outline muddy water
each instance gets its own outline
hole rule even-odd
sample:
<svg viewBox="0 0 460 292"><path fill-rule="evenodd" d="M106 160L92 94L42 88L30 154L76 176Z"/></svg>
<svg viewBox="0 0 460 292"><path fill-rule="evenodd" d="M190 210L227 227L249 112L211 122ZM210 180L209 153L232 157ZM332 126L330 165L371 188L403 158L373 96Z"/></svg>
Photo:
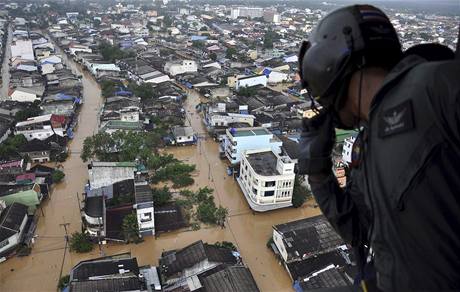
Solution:
<svg viewBox="0 0 460 292"><path fill-rule="evenodd" d="M219 159L218 144L209 138L205 140L199 140L197 146L171 148L167 151L172 153L178 158L197 165L199 173L195 178L195 187L209 186L215 190L215 202L229 208L229 217L226 228L222 231L224 238L219 239L229 238L237 245L245 262L249 267L261 291L292 291L291 281L287 273L275 258L272 252L265 245L272 233L272 226L278 224L319 214L319 209L311 208L312 202L307 202L303 208L297 209L290 208L266 213L256 213L252 212L236 182L226 174L226 161ZM200 116L196 113L195 108L200 98L196 92L189 90L186 105L188 119L187 123L191 125L197 134L204 134L205 130ZM189 243L184 241L183 245ZM203 240L207 239L207 235Z"/></svg>
<svg viewBox="0 0 460 292"><path fill-rule="evenodd" d="M80 193L87 179L87 170L85 165L79 157L84 138L93 134L97 126L97 113L101 103L100 90L96 82L86 72L82 79L84 88L83 93L85 103L82 107L79 117L79 122L74 138L69 145L71 153L67 161L63 163L66 176L63 183L56 186L52 193L51 198L43 204L43 210L44 216L40 217L36 233L37 237L30 256L21 258L13 258L0 265L0 291L51 291L55 290L63 258L65 242L64 237L64 228L59 224L70 223L68 229L70 233L81 229L81 224L78 205L77 193ZM68 272L72 265L79 260L67 252L66 259L64 263L64 274ZM69 64L74 72L82 75L81 69L72 62L65 58L65 62Z"/></svg>
<svg viewBox="0 0 460 292"><path fill-rule="evenodd" d="M7 40L5 44L5 53L2 66L2 86L0 95L0 99L4 99L8 98L9 84L10 77L9 70L9 63L11 55L11 49L12 33L11 26L12 25L8 24L7 33L8 33Z"/></svg>
<svg viewBox="0 0 460 292"><path fill-rule="evenodd" d="M140 265L156 265L162 251L181 248L199 239L212 243L218 241L232 241L237 245L245 262L250 268L261 291L292 291L291 282L284 268L278 263L270 250L266 248L266 243L272 233L272 225L319 214L319 210L308 207L309 203L299 209L287 209L261 214L251 212L236 182L227 176L225 162L219 159L217 143L210 139L203 140L196 146L169 148L165 151L172 153L179 159L196 164L198 170L195 176L195 184L192 188L207 186L214 188L216 203L229 208L230 213L225 230L218 227L202 229L198 231L174 232L163 234L156 239L151 237L141 244L136 245L114 244L103 246L101 253L97 247L90 253L84 254L67 253L64 263L63 274L68 274L72 266L82 260L125 252L129 252L138 259ZM100 90L95 81L75 64L65 59L75 73L82 75L84 102L80 116L80 122L73 141L69 146L73 153L63 165L66 176L65 181L54 189L51 199L43 205L44 216L40 218L35 245L30 256L21 258L13 258L0 265L0 291L54 291L57 283L64 252L64 229L59 225L65 222L70 223L69 232L80 230L81 224L78 208L77 193L81 191L87 177L86 165L80 160L79 155L84 138L93 134L97 128L97 114L101 105ZM199 101L199 96L193 91L189 91L189 97L186 102L187 116L189 122L197 133L205 133L201 119L195 111L195 106Z"/></svg>

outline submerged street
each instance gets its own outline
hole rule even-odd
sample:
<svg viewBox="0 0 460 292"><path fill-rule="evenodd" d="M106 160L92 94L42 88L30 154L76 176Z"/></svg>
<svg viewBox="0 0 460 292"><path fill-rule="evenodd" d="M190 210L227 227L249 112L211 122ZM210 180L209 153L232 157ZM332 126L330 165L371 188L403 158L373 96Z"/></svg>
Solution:
<svg viewBox="0 0 460 292"><path fill-rule="evenodd" d="M69 147L71 154L63 165L66 176L63 182L54 189L50 199L43 204L44 216L40 216L34 244L31 255L24 257L14 257L0 265L0 291L55 291L63 262L63 275L68 274L72 266L82 260L131 251L132 256L137 258L140 265L152 264L157 266L159 256L164 250L181 248L197 240L213 243L217 241L231 241L237 246L245 262L249 267L261 291L292 291L291 281L284 267L279 264L271 250L265 246L272 234L272 226L277 224L320 214L320 210L311 206L313 202L307 202L302 208L296 209L292 208L264 213L252 213L235 180L226 174L226 162L219 158L218 144L206 134L200 115L196 112L195 107L200 101L200 96L193 90L187 90L188 97L184 105L186 109L188 122L201 138L196 146L190 146L165 149L184 162L196 165L195 183L192 189L208 186L214 189L215 202L229 209L229 217L225 228L216 227L206 228L196 231L181 231L162 234L156 239L148 236L142 244L109 244L103 247L101 253L96 245L91 253L82 254L70 253L65 249L65 230L61 224L70 223L68 227L69 233L81 230L81 223L77 193L81 194L88 177L86 164L79 158L84 139L97 131L98 125L98 113L102 104L101 92L97 83L88 72L84 72L80 66L61 53L65 61L74 72L82 77L84 103L79 114L79 123Z"/></svg>

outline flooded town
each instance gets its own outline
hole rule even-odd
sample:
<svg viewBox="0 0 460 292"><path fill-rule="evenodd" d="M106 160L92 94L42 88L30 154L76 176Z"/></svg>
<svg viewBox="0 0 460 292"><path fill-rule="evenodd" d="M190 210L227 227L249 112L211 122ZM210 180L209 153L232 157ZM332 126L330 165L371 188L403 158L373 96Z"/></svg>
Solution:
<svg viewBox="0 0 460 292"><path fill-rule="evenodd" d="M224 1L19 1L0 4L0 30L2 35L0 117L0 291L178 291L311 291L316 289L353 286L358 270L353 248L342 239L323 215L311 192L307 176L298 174L302 120L315 115L317 104L302 86L298 72L298 53L301 43L322 16L339 6L311 1L290 6L284 3L265 1L249 5L236 2L229 5ZM404 49L422 41L439 43L450 49L455 49L459 15L441 12L423 15L417 11L388 8L387 12L399 34ZM337 129L332 157L334 174L341 187L345 187L357 131Z"/></svg>

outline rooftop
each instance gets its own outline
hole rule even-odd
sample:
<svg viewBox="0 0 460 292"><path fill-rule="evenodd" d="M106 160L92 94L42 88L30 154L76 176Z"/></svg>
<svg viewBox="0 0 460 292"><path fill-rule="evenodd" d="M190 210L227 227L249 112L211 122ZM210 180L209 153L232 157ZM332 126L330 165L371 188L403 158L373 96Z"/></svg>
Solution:
<svg viewBox="0 0 460 292"><path fill-rule="evenodd" d="M152 193L152 192L148 184L135 184L135 200L137 204L142 203L149 202L153 202Z"/></svg>
<svg viewBox="0 0 460 292"><path fill-rule="evenodd" d="M230 134L234 137L240 137L253 136L264 135L268 135L272 134L265 128L261 127L259 128L233 128L229 130Z"/></svg>
<svg viewBox="0 0 460 292"><path fill-rule="evenodd" d="M104 197L102 196L95 196L93 197L86 197L85 200L84 212L89 216L94 217L102 217L103 215L103 207Z"/></svg>
<svg viewBox="0 0 460 292"><path fill-rule="evenodd" d="M131 273L134 275L139 275L139 269L138 264L136 258L124 259L113 259L109 258L107 259L102 259L90 260L81 262L74 267L71 272L71 281L76 281L74 280L81 281L88 280L94 277L99 277L113 275L117 275Z"/></svg>
<svg viewBox="0 0 460 292"><path fill-rule="evenodd" d="M236 263L236 259L233 255L231 250L226 248L221 248L204 243L200 240L187 246L180 250L176 251L176 250L164 252L163 253L160 259L160 268L163 274L170 276L180 272L197 264L205 260L212 262L234 264Z"/></svg>
<svg viewBox="0 0 460 292"><path fill-rule="evenodd" d="M317 216L303 219L295 221L274 226L275 230L282 234L285 247L287 252L290 257L299 258L306 258L315 255L328 252L344 244L343 240L335 231L327 220L322 214Z"/></svg>
<svg viewBox="0 0 460 292"><path fill-rule="evenodd" d="M20 203L15 202L9 206L1 212L0 219L0 242L1 242L13 235L19 232L20 227L24 218L27 214L28 208L27 206Z"/></svg>
<svg viewBox="0 0 460 292"><path fill-rule="evenodd" d="M269 176L280 175L277 169L277 157L270 149L269 151L247 154L246 158L251 166L257 174L265 176Z"/></svg>
<svg viewBox="0 0 460 292"><path fill-rule="evenodd" d="M81 292L94 291L101 292L124 291L145 291L141 289L141 284L140 280L136 277L132 276L132 277L115 278L95 280L79 281L70 283L70 292Z"/></svg>
<svg viewBox="0 0 460 292"><path fill-rule="evenodd" d="M243 266L229 266L209 275L203 277L199 277L206 292L216 291L223 292L258 292L259 290L255 281L249 269Z"/></svg>
<svg viewBox="0 0 460 292"><path fill-rule="evenodd" d="M179 229L187 226L187 223L184 217L180 207L175 204L171 203L163 206L155 206L154 216L155 218L155 232L157 233L170 231Z"/></svg>

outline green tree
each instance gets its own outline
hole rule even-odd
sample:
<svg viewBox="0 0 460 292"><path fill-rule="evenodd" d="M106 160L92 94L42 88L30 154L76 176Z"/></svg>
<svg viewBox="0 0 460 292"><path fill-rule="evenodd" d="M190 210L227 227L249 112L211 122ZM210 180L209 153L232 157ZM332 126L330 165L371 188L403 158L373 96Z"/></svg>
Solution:
<svg viewBox="0 0 460 292"><path fill-rule="evenodd" d="M173 180L176 176L177 177L189 174L195 170L195 165L190 165L179 162L176 162L168 164L167 165L155 171L154 175L150 178L152 183L157 183L161 181Z"/></svg>
<svg viewBox="0 0 460 292"><path fill-rule="evenodd" d="M74 251L78 253L85 253L90 251L93 249L93 245L88 235L84 233L76 232L75 232L71 235L70 240L70 251Z"/></svg>
<svg viewBox="0 0 460 292"><path fill-rule="evenodd" d="M277 33L271 30L269 30L265 33L263 41L263 47L266 49L272 49L273 47L273 42L279 39L279 37Z"/></svg>
<svg viewBox="0 0 460 292"><path fill-rule="evenodd" d="M157 170L171 163L174 163L179 161L171 154L162 155L158 154L152 154L148 157L147 162L147 167L152 170Z"/></svg>
<svg viewBox="0 0 460 292"><path fill-rule="evenodd" d="M123 218L122 228L125 239L128 242L132 242L136 243L140 241L140 237L138 224L137 217L135 213L133 213L128 215Z"/></svg>
<svg viewBox="0 0 460 292"><path fill-rule="evenodd" d="M58 285L59 290L61 290L65 288L69 283L70 277L69 275L64 275L66 276L62 276L59 280Z"/></svg>
<svg viewBox="0 0 460 292"><path fill-rule="evenodd" d="M16 122L23 121L31 117L37 116L41 115L42 111L40 108L40 101L36 101L32 103L31 103L24 109L19 111L15 114L15 118Z"/></svg>
<svg viewBox="0 0 460 292"><path fill-rule="evenodd" d="M211 60L216 61L217 60L217 56L216 53L212 52L209 56Z"/></svg>
<svg viewBox="0 0 460 292"><path fill-rule="evenodd" d="M238 95L243 96L250 97L256 94L256 90L255 87L246 87L248 86L239 88L238 93Z"/></svg>
<svg viewBox="0 0 460 292"><path fill-rule="evenodd" d="M114 95L117 89L118 84L115 82L111 80L103 80L100 84L101 88L102 96L106 98Z"/></svg>
<svg viewBox="0 0 460 292"><path fill-rule="evenodd" d="M153 188L152 191L152 195L155 206L160 206L164 205L169 202L170 202L172 198L172 194L167 186L162 187L164 188Z"/></svg>
<svg viewBox="0 0 460 292"><path fill-rule="evenodd" d="M140 97L145 100L146 99L153 98L157 97L153 88L150 83L143 83L140 85L134 84L136 83L132 83L129 85L129 89L132 90L133 94L136 96Z"/></svg>
<svg viewBox="0 0 460 292"><path fill-rule="evenodd" d="M60 170L56 169L52 172L52 175L51 175L53 183L57 183L61 182L64 177L65 177L65 173Z"/></svg>
<svg viewBox="0 0 460 292"><path fill-rule="evenodd" d="M165 15L163 19L163 24L165 27L169 27L171 26L173 22L172 18L168 15Z"/></svg>
<svg viewBox="0 0 460 292"><path fill-rule="evenodd" d="M227 47L226 54L226 58L231 59L237 52L237 50L233 47L229 47L228 49Z"/></svg>
<svg viewBox="0 0 460 292"><path fill-rule="evenodd" d="M307 199L307 198L311 196L311 194L309 190L302 184L304 180L304 178L300 176L296 176L295 178L293 191L292 202L293 206L296 208L301 207Z"/></svg>
<svg viewBox="0 0 460 292"><path fill-rule="evenodd" d="M231 249L233 251L237 251L237 249L235 245L231 242L225 241L221 241L223 242L217 242L213 245L220 248L224 248Z"/></svg>
<svg viewBox="0 0 460 292"><path fill-rule="evenodd" d="M216 207L214 201L208 201L201 203L197 208L196 214L198 220L204 223L211 224L215 224L216 222Z"/></svg>
<svg viewBox="0 0 460 292"><path fill-rule="evenodd" d="M27 143L27 139L23 136L25 135L20 134L20 135L11 136L7 138L4 142L0 144L0 159L3 160L10 160L19 158L20 156L18 151L19 147Z"/></svg>
<svg viewBox="0 0 460 292"><path fill-rule="evenodd" d="M204 46L204 42L200 41L192 41L192 46L196 48L203 48Z"/></svg>
<svg viewBox="0 0 460 292"><path fill-rule="evenodd" d="M102 41L104 42L101 42L98 48L102 56L105 61L115 62L117 60L134 56L134 53L131 51L124 51L119 48L119 47L112 45L106 41Z"/></svg>
<svg viewBox="0 0 460 292"><path fill-rule="evenodd" d="M216 224L221 226L224 227L226 219L228 215L229 211L227 208L220 206L215 210L215 212Z"/></svg>
<svg viewBox="0 0 460 292"><path fill-rule="evenodd" d="M103 132L97 133L96 135L88 137L84 140L81 156L82 160L85 161L96 158L102 161L134 161L137 157L143 161L148 161L152 154L161 143L161 137L158 133L152 132L133 132L117 131L111 134Z"/></svg>
<svg viewBox="0 0 460 292"><path fill-rule="evenodd" d="M180 175L172 177L171 181L173 182L173 187L176 188L180 188L188 186L193 184L194 183L194 179L187 173L185 173Z"/></svg>

